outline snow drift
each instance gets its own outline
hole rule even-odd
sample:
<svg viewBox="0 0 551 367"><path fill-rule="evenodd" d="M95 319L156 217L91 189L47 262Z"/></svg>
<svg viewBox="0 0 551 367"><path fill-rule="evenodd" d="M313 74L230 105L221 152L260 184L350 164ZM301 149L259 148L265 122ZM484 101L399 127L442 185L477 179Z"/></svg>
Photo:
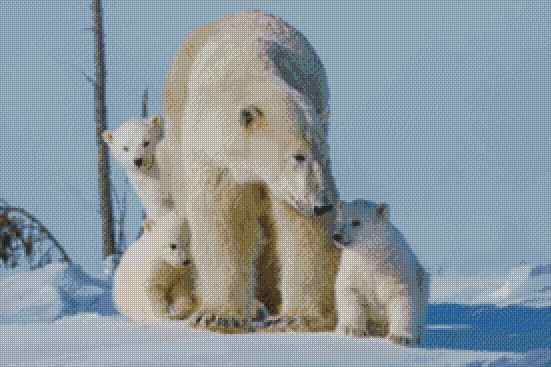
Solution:
<svg viewBox="0 0 551 367"><path fill-rule="evenodd" d="M524 263L520 263L504 274L482 274L470 276L457 276L453 275L433 276L431 303L450 303L474 305L491 304L500 307L515 305L538 308L551 307L551 264L535 266Z"/></svg>
<svg viewBox="0 0 551 367"><path fill-rule="evenodd" d="M76 314L82 312L92 312L101 315L112 315L116 313L111 301L111 287L109 281L93 278L83 272L78 265L58 262L50 264L40 269L32 271L18 271L11 273L4 273L0 279L0 323L26 323L49 322L64 316Z"/></svg>
<svg viewBox="0 0 551 367"><path fill-rule="evenodd" d="M469 306L451 305L432 305L429 309L429 328L425 346L430 349L401 347L379 338L354 338L328 333L302 334L266 334L220 335L192 329L181 321L167 321L151 326L138 325L117 314L112 305L110 281L87 276L78 266L60 263L56 263L34 271L23 271L0 275L0 345L4 346L0 360L5 366L117 366L278 366L285 365L308 366L459 366L482 367L521 366L541 367L551 365L551 350L542 349L518 355L509 351L526 352L528 347L537 349L536 340L544 349L551 335L546 334L550 320L530 313L520 320L518 311L509 315L510 308L501 309L495 306L490 310L477 309L474 314ZM516 349L504 344L510 348L479 347L484 340L509 340L510 329L502 333L491 325L502 325L504 320L519 333L522 325L526 330L526 344ZM458 348L494 350L494 352L458 350ZM544 273L545 268L534 268L530 273ZM476 330L476 325L485 325L483 320L490 320L489 325ZM537 340L533 338L534 331L543 335ZM547 309L531 309L542 313Z"/></svg>
<svg viewBox="0 0 551 367"><path fill-rule="evenodd" d="M329 333L303 334L252 334L222 335L190 329L183 321L167 321L151 326L142 326L132 323L121 317L103 317L83 314L64 318L49 324L0 327L0 342L10 347L2 350L2 363L9 367L77 366L81 367L92 366L134 367L147 366L244 366L302 366L363 366L405 366L409 367L452 366L486 366L499 360L510 361L523 357L510 353L495 353L464 351L434 350L401 347L379 338L357 339Z"/></svg>

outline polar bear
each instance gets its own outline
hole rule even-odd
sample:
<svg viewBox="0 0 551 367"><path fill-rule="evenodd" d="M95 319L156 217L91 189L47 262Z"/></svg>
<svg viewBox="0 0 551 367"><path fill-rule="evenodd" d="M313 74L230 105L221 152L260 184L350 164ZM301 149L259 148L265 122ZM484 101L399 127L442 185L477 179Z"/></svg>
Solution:
<svg viewBox="0 0 551 367"><path fill-rule="evenodd" d="M331 330L335 325L334 284L340 253L332 244L330 228L335 216L332 206L338 195L331 172L327 140L329 113L329 93L325 71L321 62L304 36L279 18L257 11L248 11L224 17L192 32L186 39L174 59L167 77L164 93L164 115L167 120L166 138L159 150L163 188L174 198L178 214L188 219L192 233L191 250L197 272L197 290L201 299L201 308L191 317L196 326L222 332L241 332L249 330L254 293L271 311L280 313L272 325L272 330L301 330L308 331ZM257 242L259 226L266 240L262 246Z"/></svg>
<svg viewBox="0 0 551 367"><path fill-rule="evenodd" d="M123 167L130 181L138 195L146 212L146 218L150 225L154 224L160 217L167 214L175 208L170 195L163 195L161 188L160 172L156 159L156 147L161 140L163 120L159 115L144 119L133 119L123 122L118 128L111 130L105 130L102 134L102 138L108 145L113 158Z"/></svg>
<svg viewBox="0 0 551 367"><path fill-rule="evenodd" d="M376 335L387 336L396 343L408 345L418 345L424 328L425 314L428 301L430 276L423 268L402 235L389 220L389 211L386 205L364 200L355 200L347 203L337 202L337 218L333 237L335 245L342 249L341 263L336 282L336 295L338 319L337 332L357 336Z"/></svg>
<svg viewBox="0 0 551 367"><path fill-rule="evenodd" d="M160 218L154 226L145 225L143 236L130 246L123 255L114 275L113 298L117 309L123 314L134 321L145 322L150 322L162 319L183 319L189 316L195 309L197 305L197 300L193 293L193 268L189 253L189 244L190 234L186 223L181 221L174 211Z"/></svg>

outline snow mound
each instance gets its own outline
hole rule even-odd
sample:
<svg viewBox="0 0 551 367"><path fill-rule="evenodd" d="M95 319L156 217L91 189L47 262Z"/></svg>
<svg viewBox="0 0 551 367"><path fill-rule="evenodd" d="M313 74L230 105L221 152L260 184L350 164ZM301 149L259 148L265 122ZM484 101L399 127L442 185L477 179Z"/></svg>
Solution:
<svg viewBox="0 0 551 367"><path fill-rule="evenodd" d="M546 307L551 307L551 264L537 266L521 263L511 269L507 274L481 275L469 277L439 276L433 277L431 303L451 303L477 305L475 304L491 304L501 307L516 305L539 308Z"/></svg>
<svg viewBox="0 0 551 367"><path fill-rule="evenodd" d="M224 335L194 330L181 321L165 321L154 325L144 326L132 323L120 316L104 316L81 314L63 318L50 324L28 325L6 325L0 328L0 343L6 347L2 351L2 362L10 366L77 366L81 367L94 366L138 367L143 366L264 366L317 366L405 366L409 367L422 366L488 366L497 361L511 361L523 355L501 352L495 353L466 351L434 350L401 347L379 338L354 338L337 335L333 333L295 334L291 333Z"/></svg>
<svg viewBox="0 0 551 367"><path fill-rule="evenodd" d="M551 307L551 264L539 266L533 266L524 263L512 268L502 285L490 293L481 295L476 301L478 303L490 303L502 307L513 305L520 305L536 307Z"/></svg>
<svg viewBox="0 0 551 367"><path fill-rule="evenodd" d="M0 323L26 323L49 322L67 315L71 315L81 312L94 312L103 315L111 315L116 313L111 301L111 288L109 282L93 278L84 273L78 265L63 263L52 263L40 269L32 271L20 271L8 274L4 273L0 281Z"/></svg>

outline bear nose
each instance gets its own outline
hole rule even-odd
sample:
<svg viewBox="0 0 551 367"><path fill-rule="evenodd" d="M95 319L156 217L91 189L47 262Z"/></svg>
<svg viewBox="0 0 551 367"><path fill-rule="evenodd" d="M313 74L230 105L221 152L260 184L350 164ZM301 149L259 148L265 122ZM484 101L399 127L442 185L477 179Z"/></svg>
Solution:
<svg viewBox="0 0 551 367"><path fill-rule="evenodd" d="M321 206L315 206L314 209L314 215L316 216L320 216L332 210L333 205L325 205Z"/></svg>
<svg viewBox="0 0 551 367"><path fill-rule="evenodd" d="M141 158L137 159L136 160L135 158L134 163L137 167L141 167L143 163L143 159Z"/></svg>
<svg viewBox="0 0 551 367"><path fill-rule="evenodd" d="M343 240L343 236L341 234L337 233L333 235L333 240L337 242L341 242Z"/></svg>
<svg viewBox="0 0 551 367"><path fill-rule="evenodd" d="M181 263L185 266L187 266L191 264L191 261L189 260L185 260Z"/></svg>

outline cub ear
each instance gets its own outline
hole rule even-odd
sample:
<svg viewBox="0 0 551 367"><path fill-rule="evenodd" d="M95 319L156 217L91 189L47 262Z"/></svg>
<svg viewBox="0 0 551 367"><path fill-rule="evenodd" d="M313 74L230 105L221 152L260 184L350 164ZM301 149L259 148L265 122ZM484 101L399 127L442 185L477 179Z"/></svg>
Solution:
<svg viewBox="0 0 551 367"><path fill-rule="evenodd" d="M102 133L102 138L105 143L110 144L113 140L113 135L111 131L109 130L104 130Z"/></svg>
<svg viewBox="0 0 551 367"><path fill-rule="evenodd" d="M159 127L163 127L163 119L158 115L151 117L150 122L151 124Z"/></svg>
<svg viewBox="0 0 551 367"><path fill-rule="evenodd" d="M385 203L379 203L376 208L376 213L378 218L382 220L381 221L385 222L388 221L389 217L389 208L387 204Z"/></svg>
<svg viewBox="0 0 551 367"><path fill-rule="evenodd" d="M252 105L251 105L242 109L240 113L240 125L246 128L252 127L256 123L259 121L263 114L262 113L256 106Z"/></svg>

